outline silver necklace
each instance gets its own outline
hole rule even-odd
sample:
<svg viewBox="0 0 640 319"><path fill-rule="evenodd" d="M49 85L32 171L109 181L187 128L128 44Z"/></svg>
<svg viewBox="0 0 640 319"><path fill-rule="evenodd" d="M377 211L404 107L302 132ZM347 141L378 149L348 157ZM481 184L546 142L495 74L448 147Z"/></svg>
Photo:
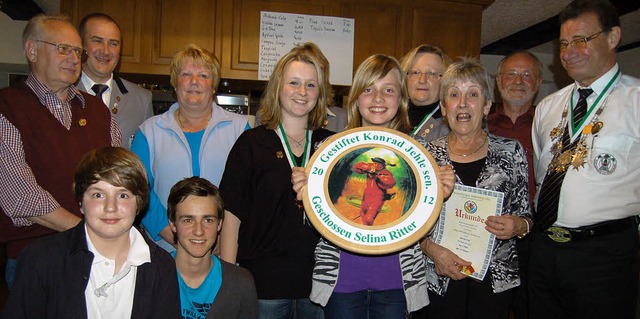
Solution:
<svg viewBox="0 0 640 319"><path fill-rule="evenodd" d="M285 132L285 134L289 139L293 141L298 149L301 149L305 146L301 143L306 140L306 135L301 139L298 141L297 141L287 134Z"/></svg>

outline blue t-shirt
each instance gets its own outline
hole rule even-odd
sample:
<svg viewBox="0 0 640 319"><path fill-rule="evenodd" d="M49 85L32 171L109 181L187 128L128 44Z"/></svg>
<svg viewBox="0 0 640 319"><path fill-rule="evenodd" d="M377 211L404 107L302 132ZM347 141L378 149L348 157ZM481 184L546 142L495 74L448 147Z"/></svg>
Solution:
<svg viewBox="0 0 640 319"><path fill-rule="evenodd" d="M204 129L197 132L183 132L186 138L190 148L192 155L192 160L193 176L200 176L200 166L199 159L200 149L205 130Z"/></svg>
<svg viewBox="0 0 640 319"><path fill-rule="evenodd" d="M222 280L222 274L220 261L213 255L211 255L213 265L211 270L200 286L196 288L192 288L187 285L178 271L176 271L180 290L181 312L183 319L204 319L208 313L221 286ZM170 254L175 258L176 253L175 251Z"/></svg>

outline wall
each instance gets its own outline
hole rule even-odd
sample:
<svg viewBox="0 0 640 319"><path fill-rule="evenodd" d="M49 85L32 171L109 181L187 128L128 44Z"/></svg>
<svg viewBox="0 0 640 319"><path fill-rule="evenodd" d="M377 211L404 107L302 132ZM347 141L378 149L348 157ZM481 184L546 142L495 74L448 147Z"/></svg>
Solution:
<svg viewBox="0 0 640 319"><path fill-rule="evenodd" d="M4 13L0 11L0 31L0 43L3 43L0 47L0 63L21 64L25 64L26 60L23 53L22 42L22 33L27 23L26 21L14 21Z"/></svg>
<svg viewBox="0 0 640 319"><path fill-rule="evenodd" d="M622 53L618 54L618 61L622 71L624 75L625 74L633 76L640 79L640 47L635 49L626 51Z"/></svg>
<svg viewBox="0 0 640 319"><path fill-rule="evenodd" d="M23 52L22 41L22 33L27 23L26 21L14 21L4 13L0 12L0 35L0 43L3 43L0 47L0 88L8 86L9 82L8 77L8 73L19 73L23 74L28 72L28 67L26 63L26 59Z"/></svg>

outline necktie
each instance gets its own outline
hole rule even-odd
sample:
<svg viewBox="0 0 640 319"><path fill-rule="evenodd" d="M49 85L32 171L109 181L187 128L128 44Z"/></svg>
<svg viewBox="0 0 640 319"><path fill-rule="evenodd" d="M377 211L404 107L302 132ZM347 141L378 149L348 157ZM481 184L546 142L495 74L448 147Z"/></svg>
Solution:
<svg viewBox="0 0 640 319"><path fill-rule="evenodd" d="M543 181L538 199L536 224L542 232L554 224L557 219L560 192L562 184L566 171L560 172L553 170L546 175ZM579 89L579 99L574 112L574 128L580 122L585 115L587 110L587 105L586 98L594 91L590 89ZM561 152L574 148L578 141L570 144L568 129L565 129L562 137L562 143L563 147Z"/></svg>
<svg viewBox="0 0 640 319"><path fill-rule="evenodd" d="M102 99L102 95L109 87L108 85L102 84L96 84L91 87L92 91L95 92L96 96L97 97L101 99Z"/></svg>
<svg viewBox="0 0 640 319"><path fill-rule="evenodd" d="M573 120L574 128L578 127L579 123L587 113L587 103L586 101L587 97L593 93L593 89L587 88L585 89L578 89L579 97L578 102L575 107L574 112L574 116Z"/></svg>

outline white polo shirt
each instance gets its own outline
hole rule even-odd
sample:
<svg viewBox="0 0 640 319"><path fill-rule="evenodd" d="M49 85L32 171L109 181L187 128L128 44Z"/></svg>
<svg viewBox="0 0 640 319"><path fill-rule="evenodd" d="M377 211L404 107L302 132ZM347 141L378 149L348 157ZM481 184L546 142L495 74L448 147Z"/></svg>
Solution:
<svg viewBox="0 0 640 319"><path fill-rule="evenodd" d="M132 310L134 297L137 272L137 267L145 263L150 262L150 250L144 239L138 230L132 227L129 232L130 246L127 259L117 274L115 272L115 260L107 258L99 253L89 238L85 224L85 235L87 242L88 248L94 255L93 262L91 268L89 281L85 290L85 297L86 301L88 318L130 318Z"/></svg>

